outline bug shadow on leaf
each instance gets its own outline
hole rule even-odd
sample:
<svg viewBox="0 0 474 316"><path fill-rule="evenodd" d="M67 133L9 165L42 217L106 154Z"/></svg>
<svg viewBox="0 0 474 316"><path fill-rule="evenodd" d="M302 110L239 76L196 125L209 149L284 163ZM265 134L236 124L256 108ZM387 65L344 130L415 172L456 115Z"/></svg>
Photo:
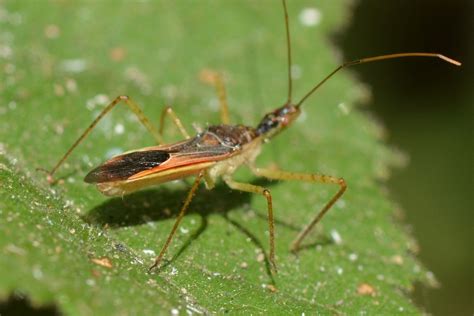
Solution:
<svg viewBox="0 0 474 316"><path fill-rule="evenodd" d="M124 227L142 225L148 223L176 218L188 191L188 187L175 189L164 186L140 191L121 197L111 198L90 210L87 214L83 216L83 220L90 224L113 229ZM208 216L212 214L218 214L252 240L256 247L261 249L265 255L269 249L265 246L268 242L259 240L255 234L236 221L229 218L228 214L233 210L250 205L251 199L256 198L264 199L264 196L233 190L223 183L219 183L213 190L206 190L203 186L198 190L189 207L187 214L199 214L201 218L201 224L189 238L163 267L178 258L189 246L195 240L205 231L208 225ZM297 232L300 228L280 218L276 214L275 219L276 225ZM262 179L256 179L252 184L269 188L278 182ZM302 246L300 250L302 250L316 246L330 244L330 240L324 239ZM266 220L266 210L257 210L257 216L262 220ZM273 281L270 271L270 261L265 257L266 270Z"/></svg>
<svg viewBox="0 0 474 316"><path fill-rule="evenodd" d="M129 194L123 197L114 197L95 207L86 214L82 219L89 223L100 226L106 226L113 228L141 225L151 222L165 220L176 217L180 210L182 203L188 192L189 188L171 189L165 186L144 190ZM187 214L198 214L203 217L207 217L211 214L225 214L232 210L249 204L254 194L247 193L233 190L221 183L211 190L207 190L202 187L197 191L188 209ZM259 181L253 183L268 187L273 184L268 181ZM255 198L260 198L257 194Z"/></svg>
<svg viewBox="0 0 474 316"><path fill-rule="evenodd" d="M90 224L115 229L122 227L142 225L151 222L166 220L176 218L180 210L189 188L171 189L165 186L143 190L121 197L112 198L95 207L83 216L83 220ZM257 195L233 190L224 184L220 182L213 190L206 190L203 186L198 190L189 207L187 214L199 214L201 218L201 224L189 238L163 267L178 258L189 246L195 240L205 231L208 224L208 216L212 214L219 214L229 222L241 230L247 236L251 235L251 239L265 253L266 251L257 237L247 230L229 220L227 215L230 211L249 205L252 198L264 198ZM275 182L263 180L257 180L252 184L269 187Z"/></svg>

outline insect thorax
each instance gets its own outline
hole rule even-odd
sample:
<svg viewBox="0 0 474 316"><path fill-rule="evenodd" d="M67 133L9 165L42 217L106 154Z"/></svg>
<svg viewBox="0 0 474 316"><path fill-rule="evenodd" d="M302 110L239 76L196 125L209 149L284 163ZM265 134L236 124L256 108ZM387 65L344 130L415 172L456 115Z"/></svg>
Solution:
<svg viewBox="0 0 474 316"><path fill-rule="evenodd" d="M206 171L206 175L205 180L207 188L210 189L214 186L215 181L220 177L231 176L240 165L253 163L260 152L262 138L257 135L255 129L253 128L241 125L232 126L226 125L210 126L209 129L205 131L203 136L220 140L222 146L231 146L235 152L227 159L218 162Z"/></svg>
<svg viewBox="0 0 474 316"><path fill-rule="evenodd" d="M200 146L216 146L220 145L226 147L235 148L236 150L255 139L258 136L254 128L242 125L215 125L210 127L200 134L198 136Z"/></svg>

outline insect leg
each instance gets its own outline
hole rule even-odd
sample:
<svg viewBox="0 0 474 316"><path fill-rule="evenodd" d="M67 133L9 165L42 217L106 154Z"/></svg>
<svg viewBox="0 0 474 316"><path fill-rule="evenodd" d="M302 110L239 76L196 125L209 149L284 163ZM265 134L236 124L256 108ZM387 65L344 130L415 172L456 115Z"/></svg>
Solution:
<svg viewBox="0 0 474 316"><path fill-rule="evenodd" d="M227 96L224 81L221 74L217 72L210 70L205 70L200 73L201 80L205 82L214 86L216 90L218 96L220 109L221 123L226 125L230 124L230 117L228 109Z"/></svg>
<svg viewBox="0 0 474 316"><path fill-rule="evenodd" d="M122 95L117 97L102 110L102 111L88 127L67 151L64 155L52 169L48 173L48 179L51 183L53 180L52 176L56 171L68 157L71 153L93 129L104 116L118 104L123 100L130 110L136 115L139 120L147 129L151 133L155 139L159 144L163 143L162 138L158 131L151 123L140 108L130 97Z"/></svg>
<svg viewBox="0 0 474 316"><path fill-rule="evenodd" d="M166 241L159 254L156 258L154 264L149 268L149 272L150 271L159 265L166 251L169 246L176 231L187 210L192 199L195 193L198 188L204 174L202 170L197 176L191 188L188 193L186 198L184 201L178 216L172 229L168 236Z"/></svg>
<svg viewBox="0 0 474 316"><path fill-rule="evenodd" d="M162 137L163 133L165 120L165 116L168 115L172 120L183 136L184 138L189 139L190 137L187 131L183 125L181 121L173 110L171 106L166 106L162 111L160 118L160 121L159 132Z"/></svg>
<svg viewBox="0 0 474 316"><path fill-rule="evenodd" d="M229 177L225 177L224 180L227 185L232 189L251 193L255 193L263 195L267 199L268 219L269 228L270 246L270 251L269 258L271 265L273 274L277 272L277 268L275 262L274 232L274 221L273 214L272 199L271 194L269 190L263 187L250 184L246 183L237 182L233 180Z"/></svg>
<svg viewBox="0 0 474 316"><path fill-rule="evenodd" d="M308 182L328 184L335 184L339 186L339 189L336 193L316 215L306 227L302 229L298 235L292 243L290 248L292 252L298 252L301 243L308 234L314 227L324 216L334 204L343 194L347 187L345 179L331 176L315 174L308 174L288 172L278 170L261 168L251 167L253 173L258 176L262 176L269 179L280 180L298 180Z"/></svg>

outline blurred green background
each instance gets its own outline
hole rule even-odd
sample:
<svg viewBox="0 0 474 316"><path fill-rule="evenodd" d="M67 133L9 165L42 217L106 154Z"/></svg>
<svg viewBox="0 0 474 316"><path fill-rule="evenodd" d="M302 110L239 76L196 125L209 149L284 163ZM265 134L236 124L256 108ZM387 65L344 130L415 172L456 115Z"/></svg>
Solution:
<svg viewBox="0 0 474 316"><path fill-rule="evenodd" d="M472 243L473 239L472 192L473 183L472 162L473 74L474 5L472 1L457 0L453 1L428 0L424 1L362 1L354 6L353 17L348 23L347 28L336 36L336 41L343 50L345 59L350 59L400 51L415 51L440 52L463 62L462 69L431 60L407 60L365 65L352 68L371 89L372 97L369 110L387 127L389 143L406 153L409 159L407 167L395 170L389 183L392 195L404 211L405 221L409 225L420 246L419 257L435 275L440 283L439 289L416 288L416 301L434 315L472 315L474 310L473 302L474 268Z"/></svg>

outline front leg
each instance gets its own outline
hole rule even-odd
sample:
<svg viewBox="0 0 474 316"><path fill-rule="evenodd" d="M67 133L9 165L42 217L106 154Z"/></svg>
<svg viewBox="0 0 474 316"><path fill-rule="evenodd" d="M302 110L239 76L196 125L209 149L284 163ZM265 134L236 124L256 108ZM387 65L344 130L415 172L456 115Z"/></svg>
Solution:
<svg viewBox="0 0 474 316"><path fill-rule="evenodd" d="M324 216L334 204L343 194L347 187L345 179L331 176L316 174L309 174L289 172L279 170L253 167L250 168L255 175L274 180L298 180L308 182L328 184L335 184L339 186L339 189L336 193L315 216L307 226L303 228L292 243L290 248L292 252L297 252L300 248L300 244L308 234L314 227Z"/></svg>

